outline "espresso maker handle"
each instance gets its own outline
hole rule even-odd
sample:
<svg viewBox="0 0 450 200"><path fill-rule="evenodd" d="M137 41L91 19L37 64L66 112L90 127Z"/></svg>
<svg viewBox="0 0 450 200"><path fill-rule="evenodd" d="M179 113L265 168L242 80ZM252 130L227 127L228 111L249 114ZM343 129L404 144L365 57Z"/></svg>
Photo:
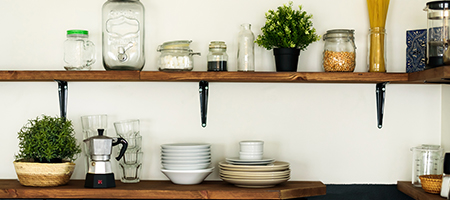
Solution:
<svg viewBox="0 0 450 200"><path fill-rule="evenodd" d="M117 162L118 161L122 158L124 154L127 149L128 145L128 143L125 139L121 138L117 138L117 141L112 143L112 146L119 145L117 144L122 144L122 147L119 154L116 158Z"/></svg>

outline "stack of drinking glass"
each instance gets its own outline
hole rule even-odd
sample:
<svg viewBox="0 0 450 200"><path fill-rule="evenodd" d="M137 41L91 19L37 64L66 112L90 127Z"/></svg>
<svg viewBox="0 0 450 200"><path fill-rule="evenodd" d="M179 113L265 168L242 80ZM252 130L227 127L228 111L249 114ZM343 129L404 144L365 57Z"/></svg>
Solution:
<svg viewBox="0 0 450 200"><path fill-rule="evenodd" d="M140 181L139 177L142 164L142 157L143 153L141 149L142 145L142 136L140 135L139 120L135 119L130 120L120 121L114 123L115 130L117 135L125 139L128 143L128 147L123 157L119 162L119 165L121 177L121 182L126 183L136 183Z"/></svg>

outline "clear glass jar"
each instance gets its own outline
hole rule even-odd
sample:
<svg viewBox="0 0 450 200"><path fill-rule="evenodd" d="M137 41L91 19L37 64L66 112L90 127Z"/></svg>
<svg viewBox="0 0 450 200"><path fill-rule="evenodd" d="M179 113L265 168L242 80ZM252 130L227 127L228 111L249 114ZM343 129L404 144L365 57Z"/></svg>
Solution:
<svg viewBox="0 0 450 200"><path fill-rule="evenodd" d="M142 70L145 64L144 43L144 8L142 4L139 0L109 0L103 4L102 12L103 40L103 63L106 70Z"/></svg>
<svg viewBox="0 0 450 200"><path fill-rule="evenodd" d="M192 41L190 40L182 40L180 41L174 41L166 42L159 46L158 47L157 51L162 53L161 54L157 64L160 71L191 71L194 66L193 55L200 55L200 53L193 53L189 46Z"/></svg>
<svg viewBox="0 0 450 200"><path fill-rule="evenodd" d="M382 27L374 27L369 30L368 41L369 42L368 47L368 52L367 63L368 71L371 72L386 72L386 67L387 59L385 47L386 47L386 30Z"/></svg>
<svg viewBox="0 0 450 200"><path fill-rule="evenodd" d="M426 64L425 68L427 69L445 65L444 60L444 52L448 47L448 40L450 39L449 28L450 1L431 1L426 3L426 7L423 11L427 11L427 55Z"/></svg>
<svg viewBox="0 0 450 200"><path fill-rule="evenodd" d="M88 40L88 30L67 30L67 38L64 44L64 68L67 70L91 70L91 65L95 63L96 59L95 52L95 47L93 43Z"/></svg>
<svg viewBox="0 0 450 200"><path fill-rule="evenodd" d="M323 35L323 39L325 42L324 46L323 59L323 67L326 72L353 72L355 68L356 48L354 41L354 30L338 29L333 30L329 30Z"/></svg>
<svg viewBox="0 0 450 200"><path fill-rule="evenodd" d="M226 52L227 47L224 41L212 41L209 45L209 53L207 57L208 67L208 71L227 71L227 66L228 56Z"/></svg>
<svg viewBox="0 0 450 200"><path fill-rule="evenodd" d="M237 70L240 71L255 71L254 56L254 43L255 37L252 31L251 30L251 25L247 23L241 25L241 31L239 32L238 39L237 65Z"/></svg>

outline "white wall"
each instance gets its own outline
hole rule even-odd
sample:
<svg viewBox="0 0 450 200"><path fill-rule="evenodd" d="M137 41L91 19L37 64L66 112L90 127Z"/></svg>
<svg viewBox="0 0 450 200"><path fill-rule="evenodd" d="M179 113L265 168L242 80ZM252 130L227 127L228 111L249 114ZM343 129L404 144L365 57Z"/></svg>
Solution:
<svg viewBox="0 0 450 200"><path fill-rule="evenodd" d="M113 122L125 119L140 118L144 145L143 179L167 179L159 171L159 144L178 142L207 142L212 144L214 165L228 157L238 156L238 141L248 139L260 139L265 141L265 156L291 162L292 180L319 180L325 183L394 183L398 180L411 180L411 153L408 148L424 143L441 144L441 85L410 85L388 84L383 130L376 127L375 84L311 84L265 83L210 83L210 93L207 128L201 128L198 91L198 83L144 82L69 82L68 118L73 119L79 142L82 138L80 115L108 113L110 123L109 134L114 135ZM90 30L90 38L97 46L97 58L101 61L101 7L104 1L76 0L25 0L21 1L5 0L0 8L2 46L0 50L2 61L1 70L26 70L30 69L63 70L62 49L66 29L82 28ZM207 46L211 40L224 40L228 45L229 63L235 63L236 45L235 39L241 23L250 22L256 36L264 22L264 13L269 9L273 9L288 1L231 0L227 1L211 0L169 0L163 1L141 0L146 9L146 71L156 71L155 59L160 55L156 51L157 45L170 40L193 39L191 48L202 53L202 57L195 57L195 71L206 71ZM5 161L0 166L0 178L16 178L12 162L17 149L16 133L27 120L43 113L50 115L59 115L57 84L52 82L1 82L0 86L1 124L0 129L4 142L0 156ZM366 37L369 26L365 1L334 0L294 0L295 5L302 4L305 11L314 15L314 25L320 35L333 28L352 28L356 30L357 59L356 71L365 71ZM387 25L388 35L388 72L405 72L405 30L426 28L425 0L397 0L391 2ZM324 45L322 40L313 44L300 56L299 71L322 71L320 57ZM257 71L271 71L275 70L272 52L257 47ZM74 179L84 179L83 159L78 159ZM218 180L218 169L207 179ZM100 61L92 67L96 70L103 69ZM234 66L230 64L230 70L235 70Z"/></svg>

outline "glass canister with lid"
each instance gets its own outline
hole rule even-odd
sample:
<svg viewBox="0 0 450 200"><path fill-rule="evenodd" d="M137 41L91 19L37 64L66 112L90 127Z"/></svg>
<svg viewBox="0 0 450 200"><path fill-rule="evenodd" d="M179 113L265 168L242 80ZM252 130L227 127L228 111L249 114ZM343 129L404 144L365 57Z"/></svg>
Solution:
<svg viewBox="0 0 450 200"><path fill-rule="evenodd" d="M200 53L194 53L190 48L191 40L180 40L178 41L172 41L166 42L159 46L158 47L157 51L161 53L160 57L158 61L157 65L160 71L190 71L194 68L193 55L200 55Z"/></svg>
<svg viewBox="0 0 450 200"><path fill-rule="evenodd" d="M208 65L207 63L208 69L208 71L228 71L227 66L228 56L226 52L227 47L224 41L211 41L209 45L209 53L207 57Z"/></svg>
<svg viewBox="0 0 450 200"><path fill-rule="evenodd" d="M325 42L324 46L323 59L323 67L326 72L353 72L355 68L356 48L354 41L354 30L344 29L335 29L333 30L329 30L323 35L323 39Z"/></svg>

